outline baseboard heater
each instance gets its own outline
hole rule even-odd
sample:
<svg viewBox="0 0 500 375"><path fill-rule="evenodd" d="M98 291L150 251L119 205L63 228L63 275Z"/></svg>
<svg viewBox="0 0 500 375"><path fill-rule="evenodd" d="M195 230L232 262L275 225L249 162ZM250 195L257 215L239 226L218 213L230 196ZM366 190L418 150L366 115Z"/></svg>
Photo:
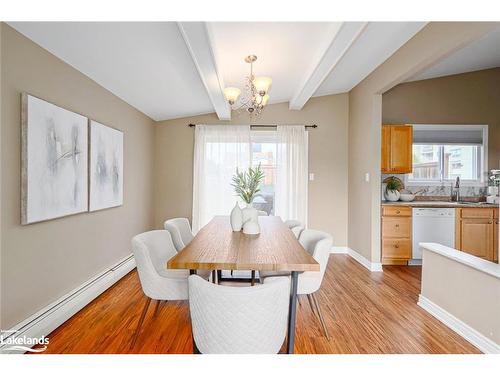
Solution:
<svg viewBox="0 0 500 375"><path fill-rule="evenodd" d="M26 351L19 349L10 350L10 345L6 344L10 339L20 337L39 338L42 336L46 336L71 317L102 293L133 269L135 268L135 261L132 254L121 260L110 268L95 276L83 284L10 329L2 332L4 345L0 345L0 353L22 353Z"/></svg>

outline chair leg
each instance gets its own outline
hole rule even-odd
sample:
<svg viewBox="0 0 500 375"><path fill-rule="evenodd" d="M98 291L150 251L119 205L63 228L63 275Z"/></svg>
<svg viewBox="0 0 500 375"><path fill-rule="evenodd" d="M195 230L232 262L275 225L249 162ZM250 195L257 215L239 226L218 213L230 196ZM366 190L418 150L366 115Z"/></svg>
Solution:
<svg viewBox="0 0 500 375"><path fill-rule="evenodd" d="M252 270L251 273L251 286L254 286L255 284L255 270Z"/></svg>
<svg viewBox="0 0 500 375"><path fill-rule="evenodd" d="M312 300L313 300L316 307L321 324L324 331L325 336L329 341L330 339L330 337L328 332L327 327L322 314L322 311L318 302L315 295L313 293L312 296Z"/></svg>
<svg viewBox="0 0 500 375"><path fill-rule="evenodd" d="M312 311L315 316L316 314L313 304L312 299L312 298L310 294L307 294L307 296L311 310Z"/></svg>
<svg viewBox="0 0 500 375"><path fill-rule="evenodd" d="M212 273L212 283L214 283L215 285L216 281L216 270L213 270Z"/></svg>
<svg viewBox="0 0 500 375"><path fill-rule="evenodd" d="M133 348L136 342L142 325L146 314L150 304L151 300L152 299L148 297L145 304L138 323L130 348Z"/></svg>
<svg viewBox="0 0 500 375"><path fill-rule="evenodd" d="M217 270L217 284L220 284L222 276L222 272L221 270Z"/></svg>
<svg viewBox="0 0 500 375"><path fill-rule="evenodd" d="M156 316L158 313L160 305L162 301L161 300L157 300L156 307L155 305L155 310L153 316Z"/></svg>

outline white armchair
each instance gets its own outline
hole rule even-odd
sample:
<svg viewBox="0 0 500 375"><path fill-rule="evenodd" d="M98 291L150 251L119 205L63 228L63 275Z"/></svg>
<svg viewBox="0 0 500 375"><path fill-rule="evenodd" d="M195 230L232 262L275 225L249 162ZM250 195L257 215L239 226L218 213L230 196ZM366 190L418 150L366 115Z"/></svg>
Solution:
<svg viewBox="0 0 500 375"><path fill-rule="evenodd" d="M324 232L315 230L305 229L300 233L299 241L302 245L313 257L320 264L320 272L309 271L303 272L298 275L298 280L297 295L307 295L311 309L318 317L324 331L325 336L329 339L329 335L320 306L316 298L315 293L320 289L327 266L330 253L333 241L331 236ZM288 275L290 273L279 272L263 271L258 273L260 274L260 279L265 281L268 277Z"/></svg>
<svg viewBox="0 0 500 375"><path fill-rule="evenodd" d="M177 254L169 232L165 230L153 230L135 236L132 240L132 248L142 289L147 298L132 341L131 348L135 345L139 332L152 299L156 300L157 304L155 314L157 313L160 301L165 300L188 300L188 284L187 279L189 275L189 270L169 269L166 268L168 260ZM200 276L208 278L210 271L200 272Z"/></svg>
<svg viewBox="0 0 500 375"><path fill-rule="evenodd" d="M290 278L268 278L264 284L251 287L234 287L212 284L195 275L189 277L189 300L194 342L201 353L210 354L235 354L278 353L284 341L287 329L288 313L290 294Z"/></svg>
<svg viewBox="0 0 500 375"><path fill-rule="evenodd" d="M165 221L164 226L165 230L169 232L172 238L174 244L177 251L181 251L194 237L191 228L190 224L187 218L176 218Z"/></svg>

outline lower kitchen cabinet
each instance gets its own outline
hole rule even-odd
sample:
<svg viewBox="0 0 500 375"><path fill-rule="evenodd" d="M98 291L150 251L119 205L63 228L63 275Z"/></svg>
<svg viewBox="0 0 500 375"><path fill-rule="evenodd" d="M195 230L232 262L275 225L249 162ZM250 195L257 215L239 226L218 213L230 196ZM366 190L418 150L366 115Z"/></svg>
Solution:
<svg viewBox="0 0 500 375"><path fill-rule="evenodd" d="M498 209L492 208L457 208L456 214L455 247L459 250L463 251L475 256L491 261L498 261Z"/></svg>
<svg viewBox="0 0 500 375"><path fill-rule="evenodd" d="M412 211L411 207L395 207L387 206L382 208L382 264L387 265L406 265L411 256L412 252Z"/></svg>
<svg viewBox="0 0 500 375"><path fill-rule="evenodd" d="M455 248L483 259L498 263L498 250L499 212L498 208L486 207L467 207L463 208L456 208L455 217ZM382 265L406 265L412 256L412 208L407 206L382 206Z"/></svg>

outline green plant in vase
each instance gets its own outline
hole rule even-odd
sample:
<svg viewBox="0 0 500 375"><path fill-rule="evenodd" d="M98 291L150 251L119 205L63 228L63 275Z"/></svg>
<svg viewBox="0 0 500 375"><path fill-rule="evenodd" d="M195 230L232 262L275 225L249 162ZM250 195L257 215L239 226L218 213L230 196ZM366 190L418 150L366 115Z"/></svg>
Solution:
<svg viewBox="0 0 500 375"><path fill-rule="evenodd" d="M236 194L248 205L242 211L242 222L243 232L247 234L256 234L260 233L260 228L258 222L258 212L252 205L253 199L259 195L260 190L259 186L264 177L264 175L260 163L255 169L250 167L245 172L241 172L237 169L235 174L232 178L232 185ZM239 225L234 225L233 212L231 213L231 224L234 231Z"/></svg>
<svg viewBox="0 0 500 375"><path fill-rule="evenodd" d="M400 192L399 192L402 188L403 187L401 182L399 179L391 178L386 181L386 199L390 201L398 201L400 197Z"/></svg>
<svg viewBox="0 0 500 375"><path fill-rule="evenodd" d="M254 169L250 167L245 172L241 172L237 169L235 174L232 178L233 183L231 185L233 186L236 193L246 204L251 204L254 198L259 195L260 189L259 187L261 182L264 177L264 173L261 169L261 163Z"/></svg>

